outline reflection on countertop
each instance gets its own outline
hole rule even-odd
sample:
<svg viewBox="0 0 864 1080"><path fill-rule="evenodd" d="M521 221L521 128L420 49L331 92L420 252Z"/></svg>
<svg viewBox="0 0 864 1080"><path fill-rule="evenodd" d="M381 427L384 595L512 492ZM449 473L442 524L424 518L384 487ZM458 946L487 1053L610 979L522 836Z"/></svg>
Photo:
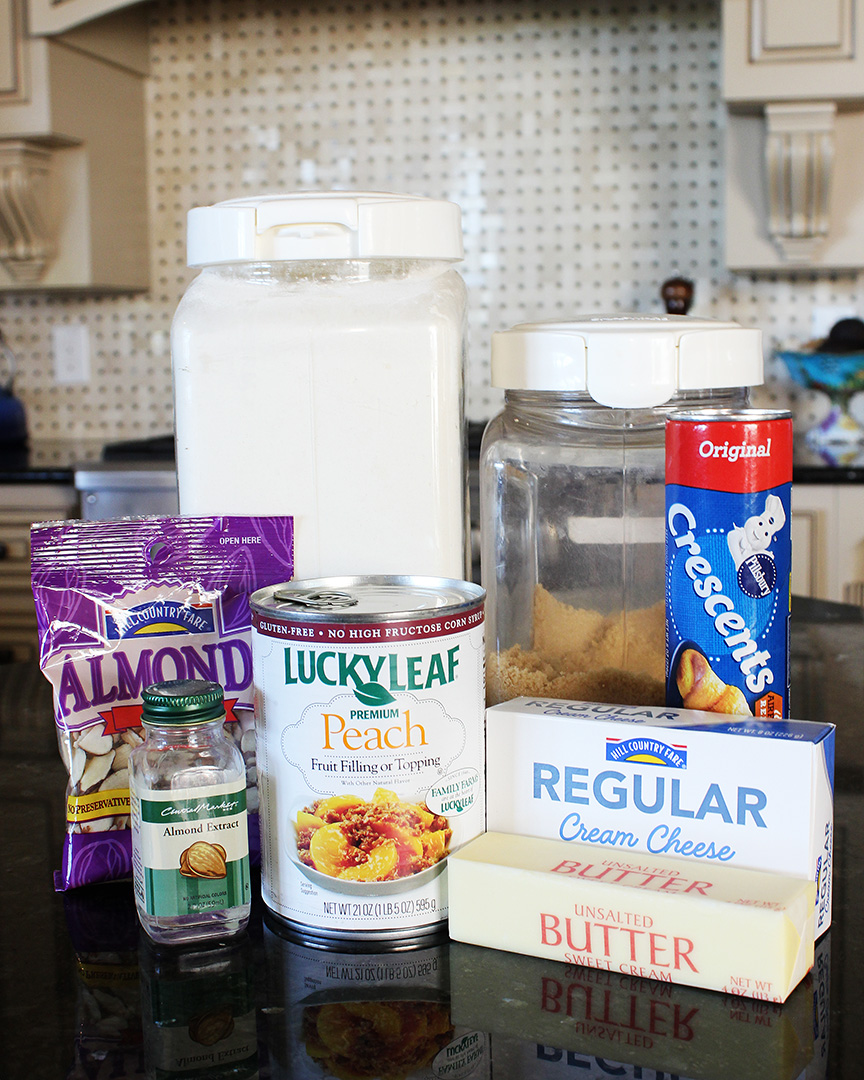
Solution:
<svg viewBox="0 0 864 1080"><path fill-rule="evenodd" d="M378 954L323 951L292 940L255 895L249 933L227 946L159 953L140 934L128 881L54 894L51 879L62 845L65 779L54 732L50 686L34 664L0 665L0 790L2 794L4 872L0 880L0 924L4 929L0 979L3 1040L0 1073L9 1080L189 1075L273 1078L376 1077L549 1078L617 1076L658 1080L661 1074L701 1080L802 1080L857 1076L864 1053L864 935L860 922L860 897L864 888L864 610L794 598L792 628L793 709L797 717L837 723L835 894L834 926L818 944L816 968L783 1006L441 941L416 950Z"/></svg>

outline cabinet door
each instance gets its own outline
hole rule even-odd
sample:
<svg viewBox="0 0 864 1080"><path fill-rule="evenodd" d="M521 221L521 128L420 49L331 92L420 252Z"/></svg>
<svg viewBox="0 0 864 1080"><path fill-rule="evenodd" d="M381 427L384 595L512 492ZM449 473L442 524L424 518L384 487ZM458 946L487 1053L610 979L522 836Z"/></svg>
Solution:
<svg viewBox="0 0 864 1080"><path fill-rule="evenodd" d="M26 92L25 57L23 45L23 0L0 0L0 105L23 101Z"/></svg>
<svg viewBox="0 0 864 1080"><path fill-rule="evenodd" d="M834 512L834 497L830 487L794 485L792 491L792 514L791 531L792 553L792 592L796 595L818 598L828 598L827 563L828 537Z"/></svg>
<svg viewBox="0 0 864 1080"><path fill-rule="evenodd" d="M842 578L840 599L846 602L864 606L864 487L858 485L855 490L853 498L846 498L842 493L838 493L839 509L840 549L841 571Z"/></svg>
<svg viewBox="0 0 864 1080"><path fill-rule="evenodd" d="M859 269L864 263L864 196L860 182L864 153L864 0L723 0L723 95L729 111L726 128L726 263L731 270L754 271L786 268Z"/></svg>
<svg viewBox="0 0 864 1080"><path fill-rule="evenodd" d="M45 37L25 33L23 0L0 0L0 217L0 290L67 289L144 290L149 281L144 85L147 39L142 6L133 13L110 16L60 34Z"/></svg>
<svg viewBox="0 0 864 1080"><path fill-rule="evenodd" d="M787 100L861 100L864 95L864 28L856 8L861 0L723 0L724 95L728 103L757 103Z"/></svg>
<svg viewBox="0 0 864 1080"><path fill-rule="evenodd" d="M864 485L810 485L794 484L792 491L792 591L797 595L810 596L840 602L864 603Z"/></svg>
<svg viewBox="0 0 864 1080"><path fill-rule="evenodd" d="M67 518L77 511L77 495L74 488L51 485L0 485L0 662L30 660L38 657L38 641L35 609L30 578L30 526L32 522Z"/></svg>
<svg viewBox="0 0 864 1080"><path fill-rule="evenodd" d="M29 18L29 28L31 33L39 35L59 33L123 8L133 6L138 0L28 0Z"/></svg>

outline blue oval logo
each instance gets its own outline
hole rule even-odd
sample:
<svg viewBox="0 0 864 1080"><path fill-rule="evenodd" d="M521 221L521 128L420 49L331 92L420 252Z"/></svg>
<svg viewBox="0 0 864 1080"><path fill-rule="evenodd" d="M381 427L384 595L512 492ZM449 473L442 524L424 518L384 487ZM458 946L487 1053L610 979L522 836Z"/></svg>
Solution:
<svg viewBox="0 0 864 1080"><path fill-rule="evenodd" d="M777 578L776 566L773 558L768 553L755 553L746 558L739 567L737 577L739 587L745 595L757 599L766 597L774 590Z"/></svg>

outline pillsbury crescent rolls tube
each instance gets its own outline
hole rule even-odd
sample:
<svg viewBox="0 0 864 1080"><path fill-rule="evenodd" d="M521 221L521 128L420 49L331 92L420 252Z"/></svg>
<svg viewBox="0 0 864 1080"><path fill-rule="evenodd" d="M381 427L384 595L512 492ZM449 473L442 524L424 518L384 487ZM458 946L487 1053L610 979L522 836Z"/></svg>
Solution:
<svg viewBox="0 0 864 1080"><path fill-rule="evenodd" d="M789 412L750 410L700 410L672 414L666 424L666 703L676 707L777 719L789 716L789 645L791 550L792 423Z"/></svg>

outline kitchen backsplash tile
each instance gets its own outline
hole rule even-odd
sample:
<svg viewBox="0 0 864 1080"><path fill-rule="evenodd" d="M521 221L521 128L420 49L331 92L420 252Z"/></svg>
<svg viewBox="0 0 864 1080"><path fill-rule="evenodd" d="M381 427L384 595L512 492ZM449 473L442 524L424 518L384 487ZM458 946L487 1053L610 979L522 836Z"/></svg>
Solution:
<svg viewBox="0 0 864 1080"><path fill-rule="evenodd" d="M659 284L674 272L695 280L694 313L763 327L767 346L813 337L813 308L862 313L864 301L859 275L746 277L730 275L723 266L723 109L718 0L659 0L654 4L566 5L508 0L369 1L287 5L241 0L154 0L149 9L151 72L147 87L152 286L147 296L0 295L0 323L20 361L16 390L25 403L32 438L136 438L171 430L172 418L169 336L172 313L192 273L185 266L185 213L190 207L238 195L298 188L333 187L414 192L455 200L463 207L471 317L467 405L469 417L480 422L498 410L499 395L488 388L490 332L526 319L564 317L588 311L660 311ZM63 322L86 322L92 341L91 380L83 386L57 386L53 375L51 328ZM759 403L788 404L790 387L783 365L771 363ZM797 405L805 420L816 418L823 404L804 394Z"/></svg>

